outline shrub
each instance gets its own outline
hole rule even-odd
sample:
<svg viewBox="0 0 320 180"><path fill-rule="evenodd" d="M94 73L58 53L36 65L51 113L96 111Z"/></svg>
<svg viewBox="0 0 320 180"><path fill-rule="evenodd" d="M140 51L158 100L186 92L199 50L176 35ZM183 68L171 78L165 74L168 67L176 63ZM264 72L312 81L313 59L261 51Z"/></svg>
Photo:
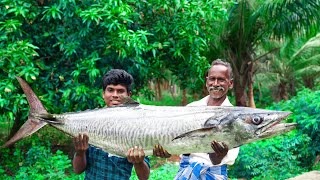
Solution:
<svg viewBox="0 0 320 180"><path fill-rule="evenodd" d="M173 179L177 173L179 168L179 165L172 163L167 163L162 165L157 168L151 168L150 172L150 176L149 179L152 180L166 180ZM137 176L134 170L133 171L132 175L130 179L131 180L138 180Z"/></svg>
<svg viewBox="0 0 320 180"><path fill-rule="evenodd" d="M242 146L241 146L239 155L234 165L230 166L229 175L231 177L243 178L250 179L286 179L296 175L307 170L300 166L301 162L297 160L301 155L301 150L305 150L306 145L310 144L310 139L306 136L296 136L297 132L295 131L279 136L275 137L271 139L260 141Z"/></svg>
<svg viewBox="0 0 320 180"><path fill-rule="evenodd" d="M274 105L274 109L285 110L289 110L293 112L293 115L291 116L291 120L298 123L298 130L297 137L300 136L306 135L310 138L312 142L306 147L306 152L309 152L300 157L299 160L305 168L311 169L316 156L320 154L320 95L320 91L316 91L314 92L309 89L304 89L298 93L296 97L293 98L288 101L278 103Z"/></svg>
<svg viewBox="0 0 320 180"><path fill-rule="evenodd" d="M235 164L230 167L229 173L230 177L238 177L252 179L286 179L306 171L313 169L313 164L315 157L320 151L320 135L319 131L320 121L320 91L313 92L307 89L304 89L295 97L290 100L277 103L273 105L270 109L290 111L294 113L285 121L298 123L297 130L266 140L261 141L243 146L240 148L240 152Z"/></svg>
<svg viewBox="0 0 320 180"><path fill-rule="evenodd" d="M71 161L63 152L59 150L55 153L51 151L49 142L40 142L36 135L32 139L32 145L28 151L24 152L24 148L19 148L19 144L14 150L13 159L9 149L0 150L3 155L4 155L1 159L5 167L0 166L0 175L3 174L2 179L12 179L12 177L5 174L5 169L11 171L10 174L13 174L14 179L77 179L83 179L83 175L77 175L72 172Z"/></svg>

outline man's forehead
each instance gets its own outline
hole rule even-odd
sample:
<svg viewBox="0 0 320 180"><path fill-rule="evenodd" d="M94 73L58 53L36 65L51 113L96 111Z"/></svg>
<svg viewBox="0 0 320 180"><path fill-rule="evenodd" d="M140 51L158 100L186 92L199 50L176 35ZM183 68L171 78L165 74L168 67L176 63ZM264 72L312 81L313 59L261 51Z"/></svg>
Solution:
<svg viewBox="0 0 320 180"><path fill-rule="evenodd" d="M208 74L213 73L219 73L217 72L222 73L228 73L228 68L226 66L222 65L216 65L212 66L209 70Z"/></svg>
<svg viewBox="0 0 320 180"><path fill-rule="evenodd" d="M115 84L110 84L109 86L108 84L106 88L119 89L126 89L126 86L120 84L114 85Z"/></svg>

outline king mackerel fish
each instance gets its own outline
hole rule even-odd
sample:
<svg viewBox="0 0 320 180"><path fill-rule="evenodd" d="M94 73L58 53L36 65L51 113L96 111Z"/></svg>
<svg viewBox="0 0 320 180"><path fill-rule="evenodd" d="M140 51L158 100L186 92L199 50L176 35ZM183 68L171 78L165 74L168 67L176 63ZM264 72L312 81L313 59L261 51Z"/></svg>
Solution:
<svg viewBox="0 0 320 180"><path fill-rule="evenodd" d="M244 107L232 107L210 106L195 107L177 106L156 106L128 103L121 106L113 107L107 107L99 109L76 112L70 112L62 114L54 114L48 113L38 98L27 83L22 79L17 77L30 105L30 112L27 121L13 137L2 146L2 148L7 147L13 144L17 141L32 134L44 126L48 124L69 135L76 136L80 133L86 132L89 137L89 143L107 152L120 156L125 157L128 149L138 145L143 148L146 155L152 155L152 148L157 144L161 145L172 154L181 154L201 152L209 153L213 151L210 144L213 140L225 142L231 148L270 137L290 131L296 127L296 123L280 123L280 121L287 117L291 112L268 110Z"/></svg>

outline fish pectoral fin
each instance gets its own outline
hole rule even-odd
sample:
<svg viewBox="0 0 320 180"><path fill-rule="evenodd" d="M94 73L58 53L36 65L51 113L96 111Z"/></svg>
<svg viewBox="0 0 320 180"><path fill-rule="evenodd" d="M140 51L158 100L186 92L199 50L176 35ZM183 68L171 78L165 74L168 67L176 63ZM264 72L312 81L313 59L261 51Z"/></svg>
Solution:
<svg viewBox="0 0 320 180"><path fill-rule="evenodd" d="M46 122L50 124L63 124L62 122L55 118L53 114L47 113L39 113L41 114L34 115L34 117L42 121Z"/></svg>
<svg viewBox="0 0 320 180"><path fill-rule="evenodd" d="M208 135L213 133L212 130L217 128L215 127L206 127L208 128L195 129L197 130L190 131L185 133L178 136L171 140L173 141L178 139L187 138L204 138Z"/></svg>

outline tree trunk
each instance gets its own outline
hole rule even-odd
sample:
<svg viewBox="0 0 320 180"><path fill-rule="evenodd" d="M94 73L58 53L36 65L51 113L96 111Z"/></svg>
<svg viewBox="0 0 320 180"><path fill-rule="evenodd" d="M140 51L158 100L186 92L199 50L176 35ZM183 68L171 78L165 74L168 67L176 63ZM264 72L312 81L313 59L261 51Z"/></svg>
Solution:
<svg viewBox="0 0 320 180"><path fill-rule="evenodd" d="M156 81L156 97L158 101L162 100L161 84L161 80L157 78Z"/></svg>
<svg viewBox="0 0 320 180"><path fill-rule="evenodd" d="M246 106L246 94L244 89L245 88L240 85L236 83L235 90L236 106Z"/></svg>
<svg viewBox="0 0 320 180"><path fill-rule="evenodd" d="M176 93L176 85L174 84L172 85L170 85L170 92L171 96L175 101Z"/></svg>
<svg viewBox="0 0 320 180"><path fill-rule="evenodd" d="M256 107L254 100L253 85L253 62L251 62L249 66L249 71L248 76L249 74L248 80L249 78L248 85L248 93L249 107L253 108L257 108Z"/></svg>
<svg viewBox="0 0 320 180"><path fill-rule="evenodd" d="M198 93L193 92L195 93L193 93L193 98L194 100L198 100L199 98L199 97Z"/></svg>
<svg viewBox="0 0 320 180"><path fill-rule="evenodd" d="M304 86L310 89L313 89L314 85L314 79L311 77L305 77L304 79L303 77Z"/></svg>
<svg viewBox="0 0 320 180"><path fill-rule="evenodd" d="M182 98L182 103L181 101L182 106L188 105L187 104L187 90L185 89L183 89Z"/></svg>
<svg viewBox="0 0 320 180"><path fill-rule="evenodd" d="M235 76L234 81L234 86L235 94L236 106L247 106L247 100L246 87L246 78L244 74L243 74L241 75L240 75L236 78Z"/></svg>
<svg viewBox="0 0 320 180"><path fill-rule="evenodd" d="M282 82L280 82L279 86L279 90L280 100L286 100L284 101L288 100L288 94L286 86L286 83Z"/></svg>
<svg viewBox="0 0 320 180"><path fill-rule="evenodd" d="M293 96L297 95L296 94L294 82L292 79L289 85L290 87L290 94Z"/></svg>
<svg viewBox="0 0 320 180"><path fill-rule="evenodd" d="M165 91L169 90L169 81L165 80L163 80L163 82L161 84L162 90L167 90Z"/></svg>
<svg viewBox="0 0 320 180"><path fill-rule="evenodd" d="M314 166L315 166L319 163L320 159L320 155L317 155L314 161L313 167Z"/></svg>
<svg viewBox="0 0 320 180"><path fill-rule="evenodd" d="M248 81L247 82L248 74L248 62L244 61L239 64L239 62L238 64L239 59L247 59L244 57L239 57L236 52L229 51L229 59L230 59L233 70L234 78L234 88L235 94L236 106L247 106L247 99L246 88Z"/></svg>
<svg viewBox="0 0 320 180"><path fill-rule="evenodd" d="M253 108L257 108L256 107L254 100L253 86L253 82L251 80L248 85L248 93L249 107Z"/></svg>

